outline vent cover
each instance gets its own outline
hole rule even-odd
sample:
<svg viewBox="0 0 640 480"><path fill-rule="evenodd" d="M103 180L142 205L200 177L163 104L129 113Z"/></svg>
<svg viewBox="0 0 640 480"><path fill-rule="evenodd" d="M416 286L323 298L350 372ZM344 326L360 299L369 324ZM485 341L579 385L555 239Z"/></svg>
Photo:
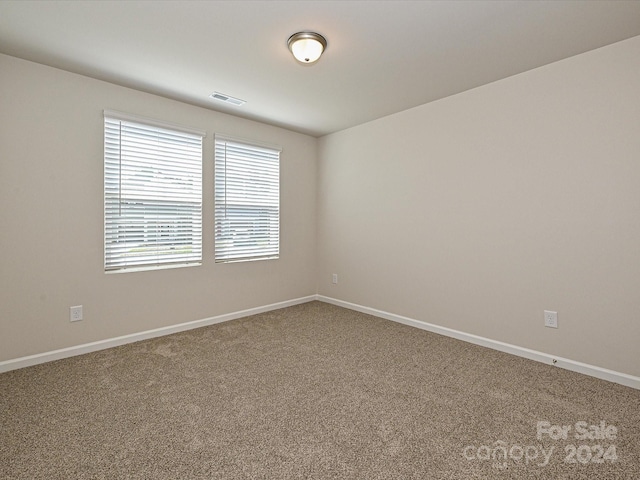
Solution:
<svg viewBox="0 0 640 480"><path fill-rule="evenodd" d="M210 98L230 104L237 106L240 106L246 103L246 101L236 98L219 92L215 92L210 95Z"/></svg>

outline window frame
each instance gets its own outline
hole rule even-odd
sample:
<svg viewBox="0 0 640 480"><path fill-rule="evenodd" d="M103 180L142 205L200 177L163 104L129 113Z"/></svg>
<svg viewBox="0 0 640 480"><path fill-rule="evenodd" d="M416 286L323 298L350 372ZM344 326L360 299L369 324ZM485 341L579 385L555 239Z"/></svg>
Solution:
<svg viewBox="0 0 640 480"><path fill-rule="evenodd" d="M202 220L204 140L207 132L112 110L104 110L103 138L104 144L104 273L115 273L185 267L202 265L203 253L203 224Z"/></svg>
<svg viewBox="0 0 640 480"><path fill-rule="evenodd" d="M230 263L280 259L280 220L281 158L282 148L277 145L216 133L214 143L214 263ZM235 201L228 201L231 196Z"/></svg>

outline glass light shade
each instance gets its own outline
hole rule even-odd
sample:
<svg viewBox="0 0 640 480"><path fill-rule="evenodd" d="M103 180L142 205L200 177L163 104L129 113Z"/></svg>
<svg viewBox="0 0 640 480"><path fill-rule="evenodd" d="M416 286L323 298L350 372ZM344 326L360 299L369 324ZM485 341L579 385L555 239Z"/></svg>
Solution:
<svg viewBox="0 0 640 480"><path fill-rule="evenodd" d="M326 46L326 40L321 35L310 32L300 32L291 36L288 41L289 48L296 59L300 62L306 64L311 64L318 60L322 54Z"/></svg>

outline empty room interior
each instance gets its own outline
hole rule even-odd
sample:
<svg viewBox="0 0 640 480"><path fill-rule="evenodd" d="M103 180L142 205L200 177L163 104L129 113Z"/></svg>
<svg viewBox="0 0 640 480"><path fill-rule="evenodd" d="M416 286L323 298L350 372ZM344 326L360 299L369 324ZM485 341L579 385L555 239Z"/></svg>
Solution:
<svg viewBox="0 0 640 480"><path fill-rule="evenodd" d="M21 1L0 1L0 479L140 478L145 479L361 478L366 479L489 478L638 479L640 470L640 1L627 1Z"/></svg>

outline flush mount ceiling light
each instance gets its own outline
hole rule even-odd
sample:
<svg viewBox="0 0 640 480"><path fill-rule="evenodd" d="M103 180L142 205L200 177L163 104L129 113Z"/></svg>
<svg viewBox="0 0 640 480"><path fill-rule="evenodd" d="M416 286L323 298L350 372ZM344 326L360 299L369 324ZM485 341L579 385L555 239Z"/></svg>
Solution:
<svg viewBox="0 0 640 480"><path fill-rule="evenodd" d="M287 42L289 49L297 61L304 64L312 64L318 60L327 46L327 41L322 35L312 32L298 32L289 37Z"/></svg>

